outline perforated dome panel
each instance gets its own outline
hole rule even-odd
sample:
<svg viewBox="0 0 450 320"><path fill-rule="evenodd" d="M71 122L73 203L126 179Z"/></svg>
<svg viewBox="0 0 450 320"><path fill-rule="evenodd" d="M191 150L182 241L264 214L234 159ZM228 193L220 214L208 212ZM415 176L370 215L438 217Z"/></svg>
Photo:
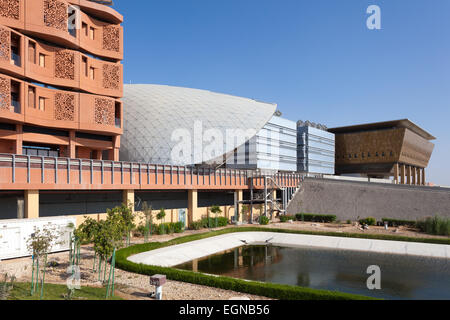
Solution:
<svg viewBox="0 0 450 320"><path fill-rule="evenodd" d="M238 130L253 130L256 135L272 117L276 109L276 105L239 97L202 90L167 86L163 85L138 84L134 85L125 85L123 103L124 107L124 133L121 139L120 161L128 161L172 165L187 165L203 163L218 158L205 156L202 151L203 146L193 142L190 159L193 161L181 163L172 160L171 154L178 141L172 141L172 135L175 129L186 129L194 138L194 123L201 123L203 132L212 129L220 130L225 138L227 129ZM228 153L234 150L234 146L224 145L224 153Z"/></svg>

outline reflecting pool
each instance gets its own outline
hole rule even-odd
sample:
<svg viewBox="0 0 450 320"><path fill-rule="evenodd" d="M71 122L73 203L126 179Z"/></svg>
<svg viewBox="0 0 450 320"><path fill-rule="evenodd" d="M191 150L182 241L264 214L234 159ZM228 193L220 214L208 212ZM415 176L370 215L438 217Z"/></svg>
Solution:
<svg viewBox="0 0 450 320"><path fill-rule="evenodd" d="M179 265L176 268L251 280L301 286L319 289L333 290L387 299L450 299L450 259L435 258L373 253L312 248L293 248L270 246L245 246ZM368 290L367 285L367 279L371 276L367 272L367 268L375 264L381 268L381 290Z"/></svg>

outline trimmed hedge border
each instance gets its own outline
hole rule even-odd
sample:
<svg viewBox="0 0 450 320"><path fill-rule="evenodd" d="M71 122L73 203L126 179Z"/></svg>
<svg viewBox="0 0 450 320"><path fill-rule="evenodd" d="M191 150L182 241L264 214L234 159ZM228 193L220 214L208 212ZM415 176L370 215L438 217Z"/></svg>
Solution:
<svg viewBox="0 0 450 320"><path fill-rule="evenodd" d="M336 221L337 217L336 215L325 215L321 214L301 213L297 213L295 216L297 221L317 222L322 223L331 223Z"/></svg>
<svg viewBox="0 0 450 320"><path fill-rule="evenodd" d="M414 238L398 236L342 233L330 232L317 232L294 230L264 228L258 227L239 227L237 228L231 228L177 238L163 243L158 242L141 244L119 250L116 254L116 266L123 270L144 275L165 274L169 280L178 281L208 286L250 294L258 295L281 300L364 300L366 299L373 300L373 298L357 295L325 290L320 290L302 287L269 283L264 283L226 277L209 275L195 272L164 267L152 266L141 264L137 264L127 260L127 258L133 255L165 247L208 238L224 234L239 232L272 232L328 236L345 237L398 241L433 243L450 245L450 239Z"/></svg>

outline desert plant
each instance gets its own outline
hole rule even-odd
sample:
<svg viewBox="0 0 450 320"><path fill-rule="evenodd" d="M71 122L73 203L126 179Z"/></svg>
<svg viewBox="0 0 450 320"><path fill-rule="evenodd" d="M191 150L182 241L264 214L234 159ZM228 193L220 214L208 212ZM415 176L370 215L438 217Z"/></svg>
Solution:
<svg viewBox="0 0 450 320"><path fill-rule="evenodd" d="M57 239L61 237L62 232L58 232L55 228L45 227L41 230L35 226L34 231L27 240L27 250L32 253L32 269L31 292L32 296L39 288L39 284L41 288L40 298L42 299L44 292L45 277L48 253L51 252L53 245L62 243L62 241Z"/></svg>
<svg viewBox="0 0 450 320"><path fill-rule="evenodd" d="M8 274L5 274L4 278L0 283L0 300L7 300L11 291L14 287L15 276L9 277L8 276Z"/></svg>
<svg viewBox="0 0 450 320"><path fill-rule="evenodd" d="M162 225L162 233L160 231L159 234L164 234L165 234L164 225L164 221L166 214L165 210L166 209L162 208L161 209L157 215L158 216L156 216L159 221L160 219L160 225Z"/></svg>
<svg viewBox="0 0 450 320"><path fill-rule="evenodd" d="M425 219L418 222L417 222L416 226L423 232L427 233L428 234L436 235L449 236L450 234L450 219L448 218L442 218L438 216L434 216L436 217L429 217Z"/></svg>
<svg viewBox="0 0 450 320"><path fill-rule="evenodd" d="M259 221L261 225L268 225L270 221L268 217L264 216L260 216Z"/></svg>
<svg viewBox="0 0 450 320"><path fill-rule="evenodd" d="M217 215L218 215L222 213L222 211L219 206L216 205L211 207L210 212L214 214L215 216L215 228L219 227L218 226L217 223ZM211 227L211 225L208 226ZM210 220L209 221L210 223Z"/></svg>
<svg viewBox="0 0 450 320"><path fill-rule="evenodd" d="M152 207L147 204L147 202L144 202L142 206L142 210L145 218L145 224L143 232L142 232L144 236L144 242L147 243L148 241L149 235L151 236L152 231L153 219L152 211Z"/></svg>
<svg viewBox="0 0 450 320"><path fill-rule="evenodd" d="M358 220L361 225L365 225L372 226L376 225L376 219L372 217L368 217L368 218Z"/></svg>

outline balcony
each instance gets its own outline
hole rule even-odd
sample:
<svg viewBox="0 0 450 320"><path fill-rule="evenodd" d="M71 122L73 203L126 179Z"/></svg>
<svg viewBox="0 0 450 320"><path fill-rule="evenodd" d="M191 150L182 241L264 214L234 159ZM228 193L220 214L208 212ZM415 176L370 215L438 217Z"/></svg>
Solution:
<svg viewBox="0 0 450 320"><path fill-rule="evenodd" d="M11 10L0 9L8 12L0 13L0 24L12 28L30 36L39 38L52 43L76 50L81 49L94 55L115 60L123 60L123 30L120 25L121 21L121 15L114 16L114 10L108 8L104 8L109 12L105 16L106 18L110 17L109 22L105 22L91 17L83 12L79 11L80 15L79 20L98 30L95 39L90 39L82 34L81 29L69 29L69 18L67 13L70 7L70 2L79 6L81 0L72 1L60 0L22 0L17 2L17 7L11 8ZM101 8L94 8L88 12L101 16L102 11ZM11 7L16 6L16 2L11 1L11 4L7 3L6 5Z"/></svg>

